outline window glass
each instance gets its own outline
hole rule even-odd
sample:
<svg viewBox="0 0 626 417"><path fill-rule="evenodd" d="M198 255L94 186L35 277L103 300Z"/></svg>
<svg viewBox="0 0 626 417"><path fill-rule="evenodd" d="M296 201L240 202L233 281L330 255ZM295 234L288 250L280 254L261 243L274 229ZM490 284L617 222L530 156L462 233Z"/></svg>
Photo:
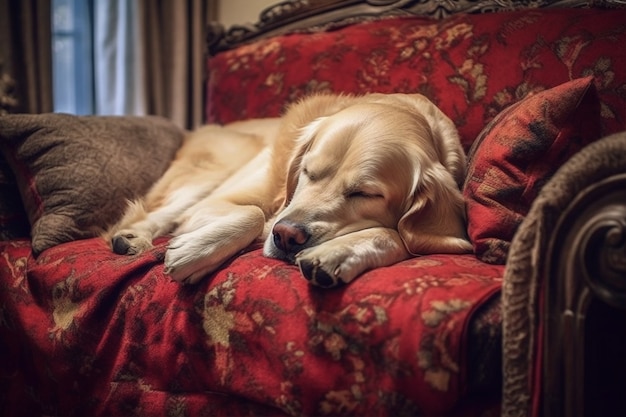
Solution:
<svg viewBox="0 0 626 417"><path fill-rule="evenodd" d="M92 0L52 0L52 31L53 99L54 111L76 114L93 114L93 82L92 69L93 63L91 43L92 35Z"/></svg>

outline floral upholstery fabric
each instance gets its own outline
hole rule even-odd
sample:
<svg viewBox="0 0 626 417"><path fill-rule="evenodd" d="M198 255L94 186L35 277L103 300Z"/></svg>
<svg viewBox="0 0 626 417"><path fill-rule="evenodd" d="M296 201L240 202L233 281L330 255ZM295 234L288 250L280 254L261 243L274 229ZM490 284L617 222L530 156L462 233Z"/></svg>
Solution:
<svg viewBox="0 0 626 417"><path fill-rule="evenodd" d="M114 255L103 241L92 238L55 245L35 258L28 238L0 242L0 407L6 415L280 416L338 415L447 416L497 415L501 374L499 290L505 266L485 263L473 255L428 255L367 272L349 285L328 291L309 286L293 265L262 257L257 244L194 287L181 287L163 275L163 258L167 239L159 239L154 249L135 258ZM580 77L592 75L601 106L602 134L626 128L625 63L626 11L575 10L536 10L484 15L461 15L439 21L413 17L398 17L354 25L326 32L304 33L276 37L216 55L208 61L207 121L223 123L241 119L279 115L285 105L315 91L358 93L373 92L420 92L433 99L458 125L467 150L481 131L500 111L528 96ZM17 198L11 171L0 179L1 192ZM5 213L25 216L15 200L6 211L0 202L0 222Z"/></svg>
<svg viewBox="0 0 626 417"><path fill-rule="evenodd" d="M562 164L588 144L600 138L600 106L592 76L571 81L528 97L502 111L481 133L473 145L468 155L469 166L463 191L467 208L468 234L473 244L476 255L485 262L504 264L514 235L540 190Z"/></svg>
<svg viewBox="0 0 626 417"><path fill-rule="evenodd" d="M626 34L626 10L592 10L578 9L560 10L548 9L477 15L460 15L438 21L414 17L395 18L354 25L327 32L279 36L218 54L208 62L209 72L207 119L223 123L245 118L278 116L287 102L293 102L309 92L324 91L355 93L378 92L422 93L435 102L458 126L464 145L468 149L482 128L503 109L527 96L576 78L592 75L601 98L604 134L626 129L626 72L622 70L626 65ZM237 94L242 89L250 93Z"/></svg>
<svg viewBox="0 0 626 417"><path fill-rule="evenodd" d="M425 256L366 273L352 284L332 291L311 287L294 266L264 258L256 246L196 287L182 287L164 276L162 263L167 239L161 239L153 250L137 258L113 255L103 240L88 239L55 246L34 259L28 241L0 242L0 349L3 353L0 382L7 390L0 391L0 406L11 415L43 414L52 415L169 415L174 408L191 415L237 415L247 407L224 406L222 399L228 396L248 405L251 415L437 415L453 411L467 385L467 320L477 307L500 289L503 267L484 264L471 255L458 256L440 255Z"/></svg>

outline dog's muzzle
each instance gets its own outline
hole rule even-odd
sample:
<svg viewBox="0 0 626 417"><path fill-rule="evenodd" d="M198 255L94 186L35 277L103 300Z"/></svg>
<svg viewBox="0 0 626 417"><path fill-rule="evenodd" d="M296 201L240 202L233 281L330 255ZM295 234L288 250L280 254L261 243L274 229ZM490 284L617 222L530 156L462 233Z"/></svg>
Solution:
<svg viewBox="0 0 626 417"><path fill-rule="evenodd" d="M279 250L284 253L285 257L291 260L294 260L296 254L302 250L310 239L310 235L304 226L293 223L287 220L279 220L273 227L272 232L274 245Z"/></svg>

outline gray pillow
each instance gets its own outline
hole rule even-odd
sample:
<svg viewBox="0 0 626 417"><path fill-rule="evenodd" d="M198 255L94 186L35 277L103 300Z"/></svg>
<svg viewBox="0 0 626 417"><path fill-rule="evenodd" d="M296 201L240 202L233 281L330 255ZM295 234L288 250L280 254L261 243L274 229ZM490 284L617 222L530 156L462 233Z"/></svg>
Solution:
<svg viewBox="0 0 626 417"><path fill-rule="evenodd" d="M0 116L0 149L14 174L31 227L32 250L35 256L48 248L64 242L96 236L117 220L125 208L128 200L144 194L168 167L183 139L185 131L166 119L153 116L80 116L48 113L44 114L21 114Z"/></svg>

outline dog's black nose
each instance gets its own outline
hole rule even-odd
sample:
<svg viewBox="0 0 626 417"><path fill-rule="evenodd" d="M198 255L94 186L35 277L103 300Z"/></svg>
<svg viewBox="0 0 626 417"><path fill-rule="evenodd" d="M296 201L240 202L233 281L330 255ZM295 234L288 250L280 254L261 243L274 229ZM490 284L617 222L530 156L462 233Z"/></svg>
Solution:
<svg viewBox="0 0 626 417"><path fill-rule="evenodd" d="M288 254L294 254L300 251L302 247L308 240L310 236L303 226L297 225L285 220L281 220L275 224L272 231L274 244L279 249Z"/></svg>

